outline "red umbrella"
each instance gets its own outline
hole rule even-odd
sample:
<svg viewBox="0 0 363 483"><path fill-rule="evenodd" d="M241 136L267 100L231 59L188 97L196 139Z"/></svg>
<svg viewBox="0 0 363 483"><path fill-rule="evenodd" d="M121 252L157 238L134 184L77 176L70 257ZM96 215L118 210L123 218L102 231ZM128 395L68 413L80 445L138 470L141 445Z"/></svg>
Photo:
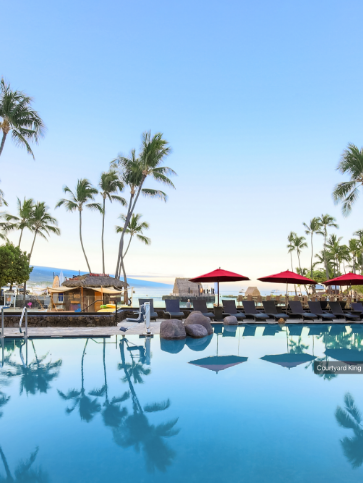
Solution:
<svg viewBox="0 0 363 483"><path fill-rule="evenodd" d="M189 280L189 281L197 283L210 282L218 282L218 307L219 305L219 282L229 282L245 280L250 280L249 278L239 274L221 269L221 267L211 272Z"/></svg>
<svg viewBox="0 0 363 483"><path fill-rule="evenodd" d="M266 282L285 283L288 285L289 283L309 285L314 284L318 284L315 281L288 270L276 274L264 277L257 279L260 281ZM286 313L287 311L287 299L286 301ZM287 296L287 286L286 288L286 298Z"/></svg>
<svg viewBox="0 0 363 483"><path fill-rule="evenodd" d="M363 285L363 276L356 274L350 272L350 273L340 276L330 280L324 282L324 285Z"/></svg>

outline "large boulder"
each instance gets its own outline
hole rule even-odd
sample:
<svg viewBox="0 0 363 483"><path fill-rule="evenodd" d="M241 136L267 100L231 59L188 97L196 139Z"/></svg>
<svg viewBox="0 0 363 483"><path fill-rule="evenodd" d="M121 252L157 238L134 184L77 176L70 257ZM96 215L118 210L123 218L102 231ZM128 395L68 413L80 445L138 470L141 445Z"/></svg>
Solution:
<svg viewBox="0 0 363 483"><path fill-rule="evenodd" d="M185 339L169 340L160 338L160 344L161 350L169 353L174 354L178 353L183 350L183 349L185 345Z"/></svg>
<svg viewBox="0 0 363 483"><path fill-rule="evenodd" d="M199 311L192 311L188 316L184 322L184 326L191 325L202 325L207 330L207 334L209 335L213 334L213 329L209 318L205 316Z"/></svg>
<svg viewBox="0 0 363 483"><path fill-rule="evenodd" d="M210 343L213 337L212 335L208 335L207 337L195 339L197 338L187 337L185 342L189 349L193 350L194 351L203 351Z"/></svg>
<svg viewBox="0 0 363 483"><path fill-rule="evenodd" d="M185 326L185 330L187 335L194 338L202 338L207 336L208 334L207 329L203 326L199 324L189 324Z"/></svg>
<svg viewBox="0 0 363 483"><path fill-rule="evenodd" d="M160 337L164 339L174 340L177 339L186 339L186 332L183 324L181 320L173 319L168 320L161 321L160 328Z"/></svg>
<svg viewBox="0 0 363 483"><path fill-rule="evenodd" d="M224 319L223 323L226 325L237 325L238 323L238 321L236 317L234 316L226 316Z"/></svg>

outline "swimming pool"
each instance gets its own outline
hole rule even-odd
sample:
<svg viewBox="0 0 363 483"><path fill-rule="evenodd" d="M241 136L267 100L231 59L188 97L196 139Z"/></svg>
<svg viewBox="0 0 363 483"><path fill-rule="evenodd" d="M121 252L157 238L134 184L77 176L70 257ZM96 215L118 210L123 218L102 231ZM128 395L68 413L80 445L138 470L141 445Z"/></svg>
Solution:
<svg viewBox="0 0 363 483"><path fill-rule="evenodd" d="M1 444L0 481L45 482L186 482L190 483L231 481L240 482L361 482L363 474L363 430L357 410L363 410L363 379L358 375L315 375L313 369L313 360L344 356L351 354L363 362L363 325L316 325L309 327L280 328L275 326L217 327L217 333L207 339L162 342L157 335L149 341L135 336L100 339L63 339L5 340L3 366L0 372L0 410Z"/></svg>

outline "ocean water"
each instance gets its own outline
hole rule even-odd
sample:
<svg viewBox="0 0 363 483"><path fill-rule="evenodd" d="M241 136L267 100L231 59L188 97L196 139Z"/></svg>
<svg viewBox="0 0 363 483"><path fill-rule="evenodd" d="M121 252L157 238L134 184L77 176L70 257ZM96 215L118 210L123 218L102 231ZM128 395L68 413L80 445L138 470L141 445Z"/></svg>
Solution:
<svg viewBox="0 0 363 483"><path fill-rule="evenodd" d="M201 340L163 341L157 336L148 341L135 336L100 339L38 339L25 341L5 340L0 371L1 394L0 401L1 448L0 481L64 483L68 482L209 483L229 481L255 483L296 482L359 483L363 477L363 432L359 411L363 411L363 388L361 375L322 376L314 374L312 361L348 357L363 361L362 340L363 326L327 325L275 328L249 325L245 327L217 327L213 336Z"/></svg>

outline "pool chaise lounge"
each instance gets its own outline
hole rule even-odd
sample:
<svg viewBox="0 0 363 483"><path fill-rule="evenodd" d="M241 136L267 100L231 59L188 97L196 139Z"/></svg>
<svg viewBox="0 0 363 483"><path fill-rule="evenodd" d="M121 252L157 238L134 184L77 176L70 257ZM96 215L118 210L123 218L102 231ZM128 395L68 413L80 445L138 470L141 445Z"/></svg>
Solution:
<svg viewBox="0 0 363 483"><path fill-rule="evenodd" d="M361 318L363 318L363 306L361 302L357 302L359 303L351 303L351 311L353 314L354 315L360 315Z"/></svg>
<svg viewBox="0 0 363 483"><path fill-rule="evenodd" d="M254 301L243 301L244 311L245 309L245 315L248 317L252 317L257 323L257 321L261 321L265 322L269 317L267 314L257 311Z"/></svg>
<svg viewBox="0 0 363 483"><path fill-rule="evenodd" d="M337 318L334 314L323 311L319 302L316 301L314 302L309 301L308 304L311 312L315 314L320 318L323 320L332 320Z"/></svg>
<svg viewBox="0 0 363 483"><path fill-rule="evenodd" d="M359 315L346 312L344 312L339 302L329 302L330 309L332 314L339 318L344 318L350 321L355 321L359 322L361 321L361 317Z"/></svg>
<svg viewBox="0 0 363 483"><path fill-rule="evenodd" d="M206 302L205 300L194 300L193 303L193 307L195 311L200 311L204 316L209 317L209 318L214 320L215 315L214 314L214 313L209 311L207 307Z"/></svg>
<svg viewBox="0 0 363 483"><path fill-rule="evenodd" d="M271 318L273 318L276 320L281 319L279 318L288 319L289 315L285 313L282 313L278 311L274 301L270 300L272 301L262 301L265 313L267 315Z"/></svg>
<svg viewBox="0 0 363 483"><path fill-rule="evenodd" d="M309 320L311 321L318 318L316 314L314 313L305 312L300 301L289 301L289 306L291 310L292 315L296 315L300 316L303 320Z"/></svg>
<svg viewBox="0 0 363 483"><path fill-rule="evenodd" d="M246 318L246 315L241 312L238 312L236 305L234 300L223 300L222 298L222 302L225 313L223 313L223 316L230 316L228 315L234 316L238 319L236 320L242 320Z"/></svg>
<svg viewBox="0 0 363 483"><path fill-rule="evenodd" d="M166 308L164 313L168 315L170 319L174 318L179 319L177 318L181 318L181 319L185 317L184 313L180 311L179 303L179 299L174 299L170 300L165 300L165 302Z"/></svg>

